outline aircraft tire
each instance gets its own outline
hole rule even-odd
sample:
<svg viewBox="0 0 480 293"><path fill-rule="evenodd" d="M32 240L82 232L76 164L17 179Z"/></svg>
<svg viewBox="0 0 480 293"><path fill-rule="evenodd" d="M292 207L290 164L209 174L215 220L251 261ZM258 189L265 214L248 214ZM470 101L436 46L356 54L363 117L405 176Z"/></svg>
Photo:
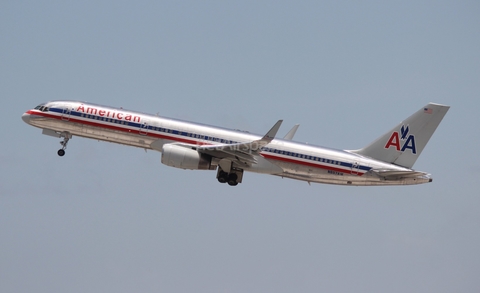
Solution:
<svg viewBox="0 0 480 293"><path fill-rule="evenodd" d="M234 186L238 185L238 182L236 181L228 181L228 183L230 186Z"/></svg>
<svg viewBox="0 0 480 293"><path fill-rule="evenodd" d="M231 173L230 175L229 173L228 180L228 184L231 186L235 186L239 183L237 181L238 177L236 173Z"/></svg>
<svg viewBox="0 0 480 293"><path fill-rule="evenodd" d="M65 151L63 149L59 149L61 150L58 150L57 154L62 157L63 156L65 155Z"/></svg>
<svg viewBox="0 0 480 293"><path fill-rule="evenodd" d="M218 179L218 182L222 183L226 183L228 179L228 173L224 172L225 171L220 171L219 176L217 179Z"/></svg>

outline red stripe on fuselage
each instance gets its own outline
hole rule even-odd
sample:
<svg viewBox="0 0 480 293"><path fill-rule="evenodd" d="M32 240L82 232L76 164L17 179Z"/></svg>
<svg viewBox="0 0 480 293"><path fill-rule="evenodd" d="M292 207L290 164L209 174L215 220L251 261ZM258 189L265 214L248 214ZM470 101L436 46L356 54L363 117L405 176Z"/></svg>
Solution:
<svg viewBox="0 0 480 293"><path fill-rule="evenodd" d="M106 124L89 121L82 120L75 118L70 117L64 120L61 116L54 115L42 112L35 112L30 110L25 113L32 115L43 116L41 117L51 118L64 121L65 122L72 122L103 128L114 130L136 135L152 137L160 139L165 139L180 142L197 145L205 145L209 144L192 140L175 137L149 132L153 130L148 129L146 134L139 134L142 130L140 127L134 130L122 127L116 125Z"/></svg>
<svg viewBox="0 0 480 293"><path fill-rule="evenodd" d="M140 136L145 136L154 137L159 139L163 139L195 145L212 145L209 143L199 142L194 140L190 140L186 139L159 134L147 131L147 134L140 134L141 128L133 130L115 125L99 123L90 121L82 120L75 118L70 117L64 120L61 115L54 115L47 113L39 111L30 110L25 113L33 115L60 120L67 122L72 122L103 128L124 132ZM283 157L272 155L262 151L261 155L268 159L277 160L290 163L312 167L337 172L354 175L362 176L364 174L359 171L358 173L354 173L350 170L341 169L330 166L307 162Z"/></svg>
<svg viewBox="0 0 480 293"><path fill-rule="evenodd" d="M333 171L346 174L353 175L361 176L365 173L361 173L360 170L356 173L352 172L351 170L347 170L334 167L330 166L317 164L298 160L267 154L262 153L261 155L266 158L269 159L282 161L295 164L307 166L322 169Z"/></svg>

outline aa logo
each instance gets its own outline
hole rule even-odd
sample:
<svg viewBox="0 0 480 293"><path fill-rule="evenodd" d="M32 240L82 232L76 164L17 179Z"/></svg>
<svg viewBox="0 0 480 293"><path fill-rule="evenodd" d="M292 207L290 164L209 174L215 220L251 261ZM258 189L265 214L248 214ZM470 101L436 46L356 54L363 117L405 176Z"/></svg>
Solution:
<svg viewBox="0 0 480 293"><path fill-rule="evenodd" d="M407 126L403 125L400 130L400 134L398 131L393 132L385 146L386 149L393 147L398 151L404 152L405 150L410 149L412 153L412 154L416 154L416 148L415 139L414 135L410 134L409 136L409 128L407 124Z"/></svg>

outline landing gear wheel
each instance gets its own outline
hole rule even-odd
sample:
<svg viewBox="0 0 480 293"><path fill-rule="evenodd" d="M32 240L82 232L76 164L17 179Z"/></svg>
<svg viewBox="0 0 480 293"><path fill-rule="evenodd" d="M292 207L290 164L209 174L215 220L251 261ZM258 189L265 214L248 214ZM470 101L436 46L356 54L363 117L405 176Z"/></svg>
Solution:
<svg viewBox="0 0 480 293"><path fill-rule="evenodd" d="M229 172L224 171L221 167L220 165L217 170L217 175L216 177L219 183L228 183L228 185L232 186L236 186L240 183L242 182L243 174L243 169L237 168L234 167L230 168Z"/></svg>
<svg viewBox="0 0 480 293"><path fill-rule="evenodd" d="M63 147L59 150L58 150L57 154L62 157L63 156L65 155L65 150L67 147L67 145L72 136L69 133L65 132L66 133L62 133L61 137L65 138L60 143L62 146Z"/></svg>
<svg viewBox="0 0 480 293"><path fill-rule="evenodd" d="M231 173L230 175L229 173L228 180L228 184L231 186L236 186L238 184L237 179L238 177L236 173Z"/></svg>
<svg viewBox="0 0 480 293"><path fill-rule="evenodd" d="M228 178L228 173L227 173L223 171L221 171L218 178L218 182L222 183L226 183Z"/></svg>

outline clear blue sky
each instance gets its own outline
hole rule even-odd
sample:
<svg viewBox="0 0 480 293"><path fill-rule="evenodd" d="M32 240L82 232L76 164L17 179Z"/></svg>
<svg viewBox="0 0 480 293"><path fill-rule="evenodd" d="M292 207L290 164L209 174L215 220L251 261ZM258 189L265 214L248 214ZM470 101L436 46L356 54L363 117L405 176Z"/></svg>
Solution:
<svg viewBox="0 0 480 293"><path fill-rule="evenodd" d="M480 191L480 162L478 147L480 143L480 3L476 1L107 1L6 1L0 5L0 96L3 102L0 129L2 140L0 156L0 292L403 292L480 292ZM432 173L434 183L407 187L346 187L314 184L249 173L236 189L216 182L214 172L177 170L160 164L160 153L81 138L71 140L66 157L57 157L58 139L41 135L41 131L22 122L20 114L42 102L61 99L83 100L259 133L265 132L279 119L285 119L279 135L283 136L293 124L301 123L296 140L349 150L364 146L428 102L446 103L452 107L413 168Z"/></svg>

